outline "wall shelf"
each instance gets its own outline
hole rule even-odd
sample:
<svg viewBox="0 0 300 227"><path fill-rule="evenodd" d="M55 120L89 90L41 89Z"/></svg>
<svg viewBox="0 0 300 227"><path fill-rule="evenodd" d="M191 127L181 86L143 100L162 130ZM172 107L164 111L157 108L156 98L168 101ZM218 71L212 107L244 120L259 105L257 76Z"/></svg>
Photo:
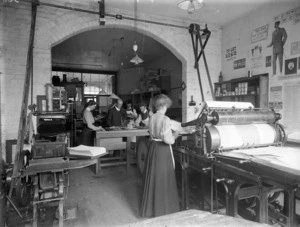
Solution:
<svg viewBox="0 0 300 227"><path fill-rule="evenodd" d="M245 77L233 79L228 81L220 82L215 83L215 96L217 101L223 101L246 102L251 102L255 108L268 108L268 74L261 74L263 75L258 75L251 77Z"/></svg>

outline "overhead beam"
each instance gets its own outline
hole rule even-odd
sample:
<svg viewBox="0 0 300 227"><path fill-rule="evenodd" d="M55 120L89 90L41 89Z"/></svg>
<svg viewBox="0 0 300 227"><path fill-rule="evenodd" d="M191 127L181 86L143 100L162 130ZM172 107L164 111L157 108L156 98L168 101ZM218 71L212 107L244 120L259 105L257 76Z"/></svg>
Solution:
<svg viewBox="0 0 300 227"><path fill-rule="evenodd" d="M119 14L116 14L104 13L105 16L114 18L118 19L122 19L136 21L140 22L147 23L164 26L171 27L179 28L184 29L189 29L189 27L185 26L178 25L166 23L164 23L153 21L135 18L133 17L124 16ZM59 5L50 3L43 2L39 2L40 7L41 6L45 6L57 8L62 9L75 11L85 13L99 15L99 12L97 11L88 10L74 7L68 6ZM35 0L20 0L18 1L23 2L31 3Z"/></svg>

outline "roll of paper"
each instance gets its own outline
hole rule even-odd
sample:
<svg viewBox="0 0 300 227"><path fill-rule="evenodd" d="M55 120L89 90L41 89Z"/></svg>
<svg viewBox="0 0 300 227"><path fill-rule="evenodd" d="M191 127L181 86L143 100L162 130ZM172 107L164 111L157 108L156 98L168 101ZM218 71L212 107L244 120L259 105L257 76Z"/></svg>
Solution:
<svg viewBox="0 0 300 227"><path fill-rule="evenodd" d="M249 147L267 144L272 144L276 141L277 135L276 130L274 126L269 124L248 124L246 125L229 125L211 126L207 128L207 137L208 151L220 149L227 149L236 148Z"/></svg>

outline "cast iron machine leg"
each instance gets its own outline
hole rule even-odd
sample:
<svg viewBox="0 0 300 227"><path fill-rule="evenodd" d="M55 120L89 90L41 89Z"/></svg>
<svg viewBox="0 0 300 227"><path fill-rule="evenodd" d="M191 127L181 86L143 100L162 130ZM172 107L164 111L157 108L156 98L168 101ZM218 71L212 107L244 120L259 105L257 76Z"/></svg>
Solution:
<svg viewBox="0 0 300 227"><path fill-rule="evenodd" d="M54 202L58 203L58 223L59 227L63 227L63 215L64 193L64 181L63 172L56 172L54 173L37 173L34 178L34 188L33 211L33 220L32 225L33 227L37 227L38 225L38 216L39 212L38 211L39 205L47 203L51 203Z"/></svg>
<svg viewBox="0 0 300 227"><path fill-rule="evenodd" d="M284 204L285 210L284 210L286 215L288 216L287 221L287 227L296 226L297 226L295 215L295 195L296 189L294 188L288 188L284 193Z"/></svg>

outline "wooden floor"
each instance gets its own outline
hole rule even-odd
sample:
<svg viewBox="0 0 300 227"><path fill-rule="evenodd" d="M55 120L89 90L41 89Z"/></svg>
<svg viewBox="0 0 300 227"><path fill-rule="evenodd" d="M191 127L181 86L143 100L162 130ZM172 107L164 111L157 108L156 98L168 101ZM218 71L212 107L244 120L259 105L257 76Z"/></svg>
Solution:
<svg viewBox="0 0 300 227"><path fill-rule="evenodd" d="M142 176L134 163L126 172L126 165L102 168L101 173L96 176L92 168L83 168L70 171L69 184L67 195L65 199L65 209L69 215L64 222L64 227L73 227L120 226L140 226L138 225L148 226L149 220L140 217L139 213L142 185ZM199 210L199 177L196 175L190 175L190 209ZM45 216L43 222L37 226L57 226L57 219L53 224L55 209L51 216L48 212ZM203 213L196 213L200 217L209 215L212 213L201 211ZM205 204L206 210L210 209L209 197ZM72 219L73 211L77 210L76 217ZM222 205L218 203L219 211L222 211ZM13 224L8 226L25 226L23 225L17 225ZM260 223L253 222L253 227ZM180 178L180 171L178 175L177 182ZM17 217L16 213L12 212L13 216ZM195 220L198 224L200 220Z"/></svg>
<svg viewBox="0 0 300 227"><path fill-rule="evenodd" d="M95 175L90 168L79 169L70 171L70 184L68 193L68 197L64 205L70 209L77 207L77 220L64 222L64 226L116 226L134 222L138 220L143 220L139 215L139 207L141 195L142 177L135 165L132 165L127 172L125 166L109 167L103 168L98 176Z"/></svg>
<svg viewBox="0 0 300 227"><path fill-rule="evenodd" d="M78 226L92 227L97 226L140 226L138 225L149 226L149 219L141 218L139 214L140 201L141 199L142 177L136 165L131 165L127 172L125 166L111 167L103 168L99 176L97 176L88 168L73 170L70 173L70 184L68 193L68 197L65 204L65 208L72 209L76 207L78 211L76 220L65 221L63 225L69 227ZM191 180L190 209L199 209L197 194L192 191L199 191L197 182L192 175ZM208 217L208 214L212 221L214 216L210 212L198 211L197 215ZM233 218L223 215L219 215L224 222L223 216L225 218L232 222ZM249 222L254 224L252 226L262 226L258 223ZM200 219L196 219L194 223L201 223ZM159 222L155 221L151 226L154 226ZM191 215L195 216L196 214Z"/></svg>

